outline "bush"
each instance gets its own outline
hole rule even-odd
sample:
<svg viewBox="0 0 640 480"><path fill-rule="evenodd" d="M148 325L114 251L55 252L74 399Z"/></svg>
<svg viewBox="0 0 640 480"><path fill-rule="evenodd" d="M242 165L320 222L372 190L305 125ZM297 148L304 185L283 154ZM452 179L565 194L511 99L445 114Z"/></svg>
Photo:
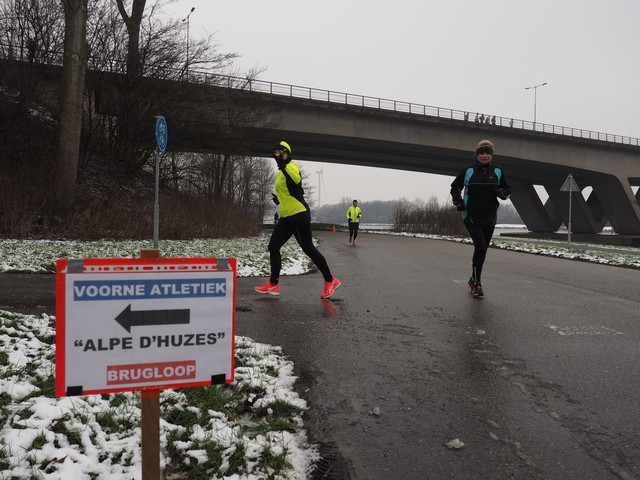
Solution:
<svg viewBox="0 0 640 480"><path fill-rule="evenodd" d="M423 233L443 235L467 235L467 231L462 222L460 214L454 206L450 204L444 205L439 204L436 197L431 197L428 202L424 203L419 201L412 203L405 201L400 202L395 209L393 221L393 230L414 233Z"/></svg>
<svg viewBox="0 0 640 480"><path fill-rule="evenodd" d="M79 183L75 202L64 215L47 214L47 185L50 181L44 168L29 171L25 168L17 168L7 172L0 178L0 235L9 238L36 238L90 240L103 239L147 239L153 237L153 221L155 186L153 175L142 172L126 178L104 166L98 170L85 171ZM235 205L221 201L214 202L180 193L161 185L159 203L160 210L159 233L161 239L173 239L236 237L256 235L260 232L260 221L243 213Z"/></svg>

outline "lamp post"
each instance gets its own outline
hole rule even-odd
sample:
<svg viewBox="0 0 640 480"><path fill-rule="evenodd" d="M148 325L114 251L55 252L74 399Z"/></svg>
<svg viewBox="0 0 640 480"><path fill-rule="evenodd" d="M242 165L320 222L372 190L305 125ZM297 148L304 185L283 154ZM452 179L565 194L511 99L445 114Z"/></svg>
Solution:
<svg viewBox="0 0 640 480"><path fill-rule="evenodd" d="M192 7L188 15L181 21L185 22L186 21L187 28L186 49L186 75L187 81L189 80L188 76L189 62L189 19L191 15L194 11L196 7Z"/></svg>
<svg viewBox="0 0 640 480"><path fill-rule="evenodd" d="M543 86L547 84L547 82L538 85L527 87L525 87L525 90L532 89L534 89L534 116L533 129L535 132L536 128L536 116L537 96L537 88Z"/></svg>

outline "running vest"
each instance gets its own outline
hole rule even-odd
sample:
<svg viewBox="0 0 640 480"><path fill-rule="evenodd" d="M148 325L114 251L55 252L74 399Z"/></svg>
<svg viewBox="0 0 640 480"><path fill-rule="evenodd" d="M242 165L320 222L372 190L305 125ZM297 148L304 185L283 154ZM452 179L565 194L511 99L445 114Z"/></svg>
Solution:
<svg viewBox="0 0 640 480"><path fill-rule="evenodd" d="M280 216L284 218L306 211L310 210L304 198L304 193L300 168L295 162L289 160L283 169L279 169L275 181L275 187L276 195L280 203L279 208Z"/></svg>

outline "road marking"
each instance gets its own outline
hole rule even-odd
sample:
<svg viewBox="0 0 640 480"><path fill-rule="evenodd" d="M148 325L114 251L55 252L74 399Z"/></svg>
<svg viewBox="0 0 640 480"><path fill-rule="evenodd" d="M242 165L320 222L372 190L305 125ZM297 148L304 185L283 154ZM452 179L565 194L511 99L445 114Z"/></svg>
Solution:
<svg viewBox="0 0 640 480"><path fill-rule="evenodd" d="M602 326L599 327L595 326L564 326L564 327L548 324L545 326L562 336L573 336L577 335L590 336L601 336L624 335L624 333L608 327Z"/></svg>

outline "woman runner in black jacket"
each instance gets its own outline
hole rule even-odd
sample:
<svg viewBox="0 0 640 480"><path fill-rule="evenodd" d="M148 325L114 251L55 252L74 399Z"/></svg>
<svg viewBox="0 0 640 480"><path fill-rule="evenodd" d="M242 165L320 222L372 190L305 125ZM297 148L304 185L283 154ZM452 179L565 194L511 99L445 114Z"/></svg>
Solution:
<svg viewBox="0 0 640 480"><path fill-rule="evenodd" d="M487 251L496 225L497 211L499 205L498 198L505 200L511 196L511 189L505 178L501 168L493 163L494 144L488 140L481 140L476 147L476 162L459 173L452 183L450 192L452 196L453 203L462 214L463 222L469 232L474 245L474 252L472 260L472 274L468 283L473 295L480 298L484 296L481 281L481 274Z"/></svg>

